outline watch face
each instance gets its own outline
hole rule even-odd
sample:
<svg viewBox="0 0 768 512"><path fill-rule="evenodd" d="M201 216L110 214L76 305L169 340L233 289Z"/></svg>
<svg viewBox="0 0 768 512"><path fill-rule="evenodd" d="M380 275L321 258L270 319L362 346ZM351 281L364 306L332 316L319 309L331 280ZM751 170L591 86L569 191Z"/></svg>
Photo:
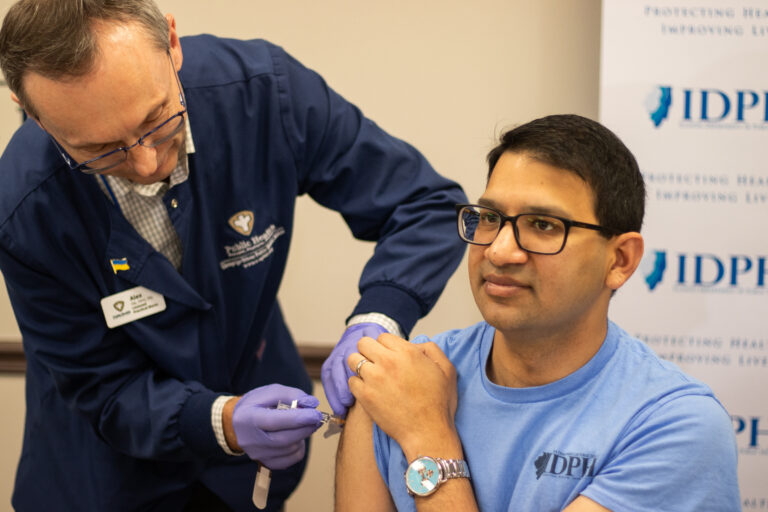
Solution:
<svg viewBox="0 0 768 512"><path fill-rule="evenodd" d="M439 482L439 469L436 461L428 457L423 457L413 461L408 468L405 475L406 485L411 492L420 496L425 496L430 494L436 490Z"/></svg>

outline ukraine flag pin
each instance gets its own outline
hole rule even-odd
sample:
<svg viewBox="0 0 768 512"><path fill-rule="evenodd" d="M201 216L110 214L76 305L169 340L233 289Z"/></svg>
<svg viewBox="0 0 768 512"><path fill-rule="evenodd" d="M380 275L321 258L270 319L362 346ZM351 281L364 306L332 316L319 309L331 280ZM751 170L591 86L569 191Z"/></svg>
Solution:
<svg viewBox="0 0 768 512"><path fill-rule="evenodd" d="M111 259L110 262L112 269L115 274L119 271L126 271L130 269L130 267L128 263L127 258L120 258L118 259Z"/></svg>

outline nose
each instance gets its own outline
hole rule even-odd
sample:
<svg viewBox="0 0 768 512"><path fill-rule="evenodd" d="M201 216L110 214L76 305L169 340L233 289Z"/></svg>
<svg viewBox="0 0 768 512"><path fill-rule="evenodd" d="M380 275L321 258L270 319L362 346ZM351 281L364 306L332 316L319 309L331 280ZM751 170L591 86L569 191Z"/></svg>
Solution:
<svg viewBox="0 0 768 512"><path fill-rule="evenodd" d="M521 248L517 242L511 222L506 222L501 229L492 243L486 249L486 258L494 265L498 267L514 264L522 264L527 261L529 254Z"/></svg>
<svg viewBox="0 0 768 512"><path fill-rule="evenodd" d="M156 148L149 148L139 144L135 146L128 151L128 159L132 168L138 175L146 177L151 175L156 171L158 166L157 157L157 152Z"/></svg>

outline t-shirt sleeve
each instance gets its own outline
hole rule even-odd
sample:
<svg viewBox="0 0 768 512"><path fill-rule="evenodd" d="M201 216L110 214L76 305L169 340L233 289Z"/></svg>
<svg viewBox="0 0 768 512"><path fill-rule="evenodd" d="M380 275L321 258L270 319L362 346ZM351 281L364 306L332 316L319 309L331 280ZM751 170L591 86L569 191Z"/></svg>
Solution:
<svg viewBox="0 0 768 512"><path fill-rule="evenodd" d="M721 405L713 397L704 395L686 395L665 401L651 410L641 413L629 426L610 454L605 465L599 469L593 480L581 494L612 510L631 511L740 511L738 481L732 468L736 466L737 450L730 418ZM723 471L712 471L711 467L724 467Z"/></svg>

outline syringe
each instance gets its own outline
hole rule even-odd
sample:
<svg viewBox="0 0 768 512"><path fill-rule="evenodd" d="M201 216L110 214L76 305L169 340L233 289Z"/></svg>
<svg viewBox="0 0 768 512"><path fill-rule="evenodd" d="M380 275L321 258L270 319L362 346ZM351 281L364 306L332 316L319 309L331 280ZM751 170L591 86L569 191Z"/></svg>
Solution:
<svg viewBox="0 0 768 512"><path fill-rule="evenodd" d="M269 489L271 482L271 470L260 463L257 473L252 498L254 505L258 508L263 510L266 506ZM322 423L328 425L323 437L327 438L335 434L340 432L344 425L345 419L327 412L319 411L322 416ZM279 400L276 409L280 410L295 409L298 405L298 400L293 400L290 405Z"/></svg>
<svg viewBox="0 0 768 512"><path fill-rule="evenodd" d="M341 431L345 422L345 419L339 416L322 411L318 411L322 414L322 422L328 426L324 434L325 439ZM290 405L281 401L279 401L276 408L282 410L295 408L297 401L293 401Z"/></svg>

